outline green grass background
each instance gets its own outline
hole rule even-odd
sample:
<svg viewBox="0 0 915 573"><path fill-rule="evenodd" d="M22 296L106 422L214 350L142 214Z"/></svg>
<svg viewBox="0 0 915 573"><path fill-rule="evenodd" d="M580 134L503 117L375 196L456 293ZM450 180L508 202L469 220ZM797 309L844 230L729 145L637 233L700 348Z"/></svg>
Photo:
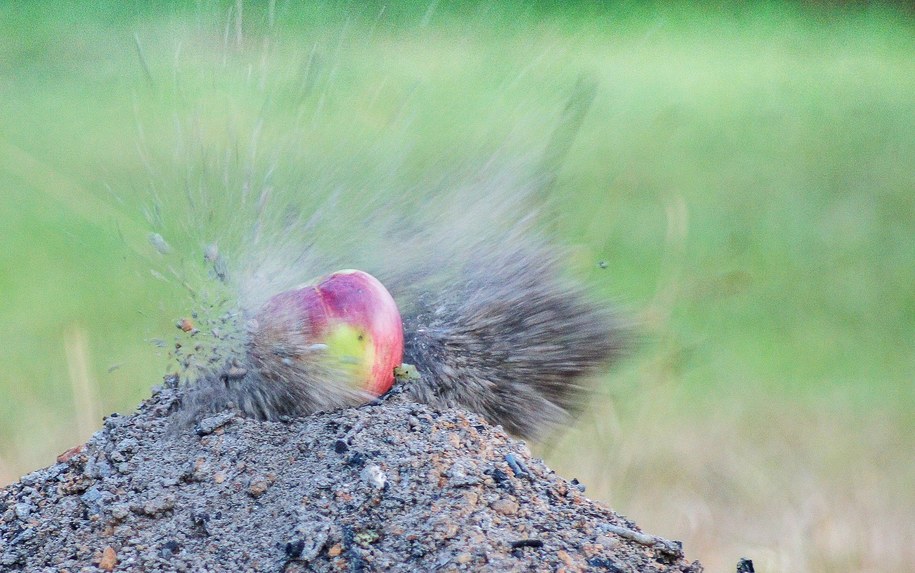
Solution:
<svg viewBox="0 0 915 573"><path fill-rule="evenodd" d="M665 3L324 3L203 1L194 3L0 2L0 483L52 462L56 454L88 437L103 412L129 411L164 373L164 359L148 340L173 336L174 321L191 307L185 291L150 274L161 263L146 241L145 204L156 195L177 250L198 256L190 222L182 220L183 183L198 176L216 196L242 183L242 176L217 176L233 159L200 155L198 147L253 155L250 134L261 128L259 153L280 150L278 186L370 188L386 169L407 187L435 170L492 156L529 158L541 154L579 77L598 86L593 104L558 173L553 193L562 241L575 246L572 267L599 295L623 302L641 324L643 342L636 354L603 383L601 396L576 429L536 449L558 470L589 485L588 493L658 534L684 540L687 554L715 570L731 570L738 557L753 557L759 571L904 571L915 559L915 213L915 19L902 8L763 3L694 7ZM198 220L200 228L232 226L224 221ZM224 205L212 217L232 218Z"/></svg>

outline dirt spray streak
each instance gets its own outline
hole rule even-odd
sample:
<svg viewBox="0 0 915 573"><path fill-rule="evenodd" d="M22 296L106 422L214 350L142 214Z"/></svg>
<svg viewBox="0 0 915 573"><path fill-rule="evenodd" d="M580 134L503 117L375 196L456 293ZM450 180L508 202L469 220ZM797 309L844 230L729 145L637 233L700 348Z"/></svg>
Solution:
<svg viewBox="0 0 915 573"><path fill-rule="evenodd" d="M555 140L537 146L547 152L524 154L511 139L455 160L442 148L438 160L418 151L411 133L419 111L407 95L380 130L337 133L335 146L324 145L334 124L323 123L339 93L336 78L344 72L347 32L341 32L328 62L315 44L297 74L280 65L284 45L271 35L250 39L223 51L223 65L211 81L226 90L202 99L176 65L173 97L180 102L195 99L186 115L173 115L170 130L155 126L160 139L149 139L148 116L139 116L140 152L152 178L145 215L150 248L158 254L155 275L181 287L190 298L172 353L182 378L194 386L187 400L192 418L231 404L259 417L305 414L341 404L334 397L334 384L309 363L297 365L301 375L283 377L301 392L266 384L283 366L251 362L252 318L270 297L339 268L358 268L377 276L393 295L405 319L406 361L419 366L420 379L402 382L400 390L438 407L460 406L481 413L520 436L538 436L580 410L590 380L618 356L625 345L622 323L608 306L593 301L565 269L566 251L554 241L549 193L556 173L593 96L594 84L580 80L553 130ZM145 75L158 87L150 62L144 58ZM327 386L324 398L314 388Z"/></svg>

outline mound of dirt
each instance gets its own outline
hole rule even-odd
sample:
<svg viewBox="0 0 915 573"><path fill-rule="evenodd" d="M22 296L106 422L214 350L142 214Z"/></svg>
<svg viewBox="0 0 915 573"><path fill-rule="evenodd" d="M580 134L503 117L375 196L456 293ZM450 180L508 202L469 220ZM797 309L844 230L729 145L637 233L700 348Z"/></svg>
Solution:
<svg viewBox="0 0 915 573"><path fill-rule="evenodd" d="M207 418L193 428L178 428L172 415L180 404L182 390L166 383L132 415L107 417L103 428L85 444L62 455L54 466L34 472L0 491L0 570L51 571L510 571L702 571L698 562L686 562L679 543L642 533L634 523L585 497L581 486L557 476L518 441L474 415L460 410L436 411L397 396L377 404L277 422L256 421L229 411Z"/></svg>

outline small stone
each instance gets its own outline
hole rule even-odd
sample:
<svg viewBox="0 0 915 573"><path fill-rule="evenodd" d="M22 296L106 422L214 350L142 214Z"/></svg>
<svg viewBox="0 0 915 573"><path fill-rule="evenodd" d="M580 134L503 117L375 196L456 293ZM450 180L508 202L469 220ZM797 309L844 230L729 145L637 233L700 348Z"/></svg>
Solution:
<svg viewBox="0 0 915 573"><path fill-rule="evenodd" d="M300 536L294 541L287 544L287 553L290 557L304 562L308 562L316 559L327 544L330 529L320 524L309 523L307 524L300 524L296 529L296 534Z"/></svg>
<svg viewBox="0 0 915 573"><path fill-rule="evenodd" d="M595 543L607 549L612 549L618 546L620 542L618 538L605 535L600 535L596 538Z"/></svg>
<svg viewBox="0 0 915 573"><path fill-rule="evenodd" d="M533 548L540 548L544 545L542 540L536 539L522 539L520 540L512 541L510 545L514 549L524 548L528 547Z"/></svg>
<svg viewBox="0 0 915 573"><path fill-rule="evenodd" d="M558 550L556 556L568 567L573 568L577 565L574 559L567 552L563 550Z"/></svg>
<svg viewBox="0 0 915 573"><path fill-rule="evenodd" d="M125 519L129 515L129 511L128 507L122 504L118 504L111 507L110 513L113 518L119 521Z"/></svg>
<svg viewBox="0 0 915 573"><path fill-rule="evenodd" d="M86 464L83 472L85 476L95 479L105 478L111 475L112 471L111 465L104 459L98 460L94 458L90 458Z"/></svg>
<svg viewBox="0 0 915 573"><path fill-rule="evenodd" d="M495 501L489 506L497 513L507 516L516 514L519 508L518 502L508 499L503 498Z"/></svg>
<svg viewBox="0 0 915 573"><path fill-rule="evenodd" d="M56 459L57 463L65 463L74 457L83 452L85 445L81 444L70 448L62 453L58 455ZM106 422L107 425L107 419Z"/></svg>
<svg viewBox="0 0 915 573"><path fill-rule="evenodd" d="M181 548L180 544L174 540L170 540L163 544L161 554L166 558L179 552Z"/></svg>
<svg viewBox="0 0 915 573"><path fill-rule="evenodd" d="M506 461L516 477L527 477L530 475L525 464L519 457L512 453L510 453L505 456Z"/></svg>
<svg viewBox="0 0 915 573"><path fill-rule="evenodd" d="M304 540L300 539L292 542L287 542L285 546L285 552L287 556L291 559L295 559L299 558L302 554L305 544Z"/></svg>
<svg viewBox="0 0 915 573"><path fill-rule="evenodd" d="M362 480L369 485L377 489L384 489L386 482L386 476L379 466L372 464L365 467L360 474Z"/></svg>
<svg viewBox="0 0 915 573"><path fill-rule="evenodd" d="M337 543L328 550L328 554L331 558L339 556L342 552L342 545L339 543Z"/></svg>
<svg viewBox="0 0 915 573"><path fill-rule="evenodd" d="M204 436L212 433L219 428L230 422L236 415L232 412L223 412L223 413L203 419L194 428L196 433L200 436Z"/></svg>
<svg viewBox="0 0 915 573"><path fill-rule="evenodd" d="M249 486L248 490L248 494L256 498L261 496L269 488L269 484L267 480L263 478L259 478L252 482Z"/></svg>
<svg viewBox="0 0 915 573"><path fill-rule="evenodd" d="M478 484L481 480L477 474L478 470L470 462L458 460L444 473L448 478L449 485L453 487L465 487Z"/></svg>
<svg viewBox="0 0 915 573"><path fill-rule="evenodd" d="M36 530L32 527L26 527L15 537L14 537L10 543L12 545L17 545L28 541L34 538L37 534Z"/></svg>
<svg viewBox="0 0 915 573"><path fill-rule="evenodd" d="M165 495L150 500L145 503L142 508L143 513L149 516L156 516L174 508L175 502L175 497L172 495Z"/></svg>
<svg viewBox="0 0 915 573"><path fill-rule="evenodd" d="M80 496L80 498L90 514L97 514L101 511L103 503L103 498L109 494L103 494L97 487L93 486Z"/></svg>
<svg viewBox="0 0 915 573"><path fill-rule="evenodd" d="M117 450L123 453L130 452L135 452L139 448L139 444L137 440L133 438L126 438L117 443L116 450Z"/></svg>
<svg viewBox="0 0 915 573"><path fill-rule="evenodd" d="M102 553L98 566L101 569L109 572L113 570L117 564L117 556L115 550L110 546L106 546Z"/></svg>
<svg viewBox="0 0 915 573"><path fill-rule="evenodd" d="M24 522L29 516L32 511L33 507L31 504L25 503L16 503L15 506L15 514L18 519Z"/></svg>

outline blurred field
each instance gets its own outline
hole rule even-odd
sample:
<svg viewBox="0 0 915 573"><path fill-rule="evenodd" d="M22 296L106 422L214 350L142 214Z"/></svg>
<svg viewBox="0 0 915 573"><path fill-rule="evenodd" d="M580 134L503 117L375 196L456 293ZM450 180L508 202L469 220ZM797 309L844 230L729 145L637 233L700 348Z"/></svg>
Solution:
<svg viewBox="0 0 915 573"><path fill-rule="evenodd" d="M688 554L714 571L730 571L740 556L753 557L759 571L904 571L915 561L915 119L915 19L891 8L827 8L768 2L742 8L686 9L666 4L573 9L523 3L331 3L303 7L291 2L203 2L152 7L125 2L0 4L0 370L0 484L52 462L56 454L88 437L105 413L130 410L162 376L168 363L149 340L173 336L174 321L192 307L185 289L150 273L162 265L146 238L156 217L178 253L199 257L193 221L182 220L187 181L199 170L216 205L199 228L231 228L232 215L217 196L245 182L237 156L277 156L277 187L304 188L315 203L335 189L399 193L389 185L420 186L429 173L500 157L540 157L578 80L597 87L593 104L558 171L552 198L562 239L574 247L573 268L602 296L621 301L640 322L643 340L636 354L604 382L600 398L579 426L539 450L554 468L587 484L589 493L659 535L683 540ZM198 148L229 150L221 157L206 156ZM143 213L153 196L163 213Z"/></svg>

